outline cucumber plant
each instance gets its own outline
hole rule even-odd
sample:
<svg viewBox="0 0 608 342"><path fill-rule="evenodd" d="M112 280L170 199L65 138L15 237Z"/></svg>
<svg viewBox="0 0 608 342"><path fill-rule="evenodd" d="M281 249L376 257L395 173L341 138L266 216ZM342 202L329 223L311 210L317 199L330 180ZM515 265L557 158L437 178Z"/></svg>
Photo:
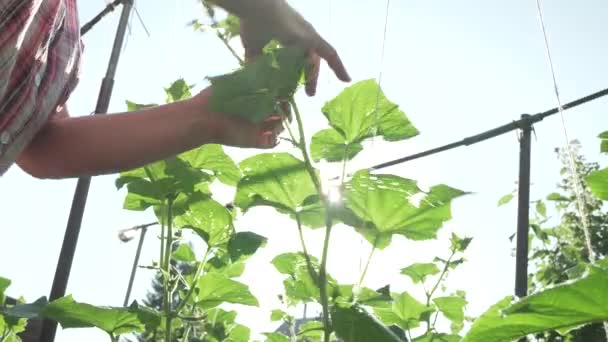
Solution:
<svg viewBox="0 0 608 342"><path fill-rule="evenodd" d="M448 274L464 261L462 256L472 239L452 235L449 254L429 262L412 264L402 269L402 273L422 288L425 298L420 301L407 292L393 293L388 286L377 290L364 287L367 265L355 284L345 284L331 275L327 267L332 231L335 225L347 225L369 242L373 251L388 249L395 235L415 241L435 239L444 222L451 218L451 201L468 193L442 184L422 190L415 180L389 174L378 174L365 169L346 175L346 163L363 154L366 141L375 138L391 141L402 141L418 135L418 131L398 105L388 99L374 79L354 83L320 109L328 126L307 139L302 117L294 97L306 67L306 57L301 50L272 44L262 57L230 74L210 78L214 90L211 104L214 110L256 121L275 111L277 98L288 99L295 118L295 129L287 129L295 152L257 154L237 163L218 145L208 145L120 174L116 181L117 188L127 188L124 209L139 211L152 210L160 223L158 260L148 267L159 272L163 295L160 310L143 306L136 301L127 307L100 307L78 302L68 296L49 302L44 298L29 304L6 305L3 294L10 282L0 277L0 342L17 341L26 319L41 318L56 320L65 328L95 327L105 332L113 342L121 336L136 333L145 341L222 341L243 342L252 340L252 330L238 322L236 310L227 311L224 304L259 306L259 302L247 285L238 280L244 271L247 260L266 244L267 238L254 232L239 230L238 219L257 206L271 207L279 215L291 218L301 244L300 250L277 255L271 263L284 278L284 302L287 307L302 304L318 305L322 312L321 321L308 322L296 331L294 318L279 308L271 313L271 321L287 321L291 337L274 331L264 334L266 341L329 341L337 339L348 342L387 341L508 341L549 329L564 331L586 323L608 320L607 302L608 266L604 260L588 266L583 276L569 283L540 291L524 299L505 298L476 320L464 337L458 336L469 319L464 312L467 301L462 291L444 292L443 284ZM226 21L213 20L210 28L196 21L195 28L212 29L229 48L231 38L238 36L238 20L230 16ZM321 160L341 165L337 200L330 200L324 180L327 176L316 165ZM323 229L325 234L320 256L311 255L303 237L305 229ZM189 97L193 87L181 78L166 88L167 102L178 101ZM217 181L235 189L234 204L226 205L215 200L211 184ZM606 199L608 184L604 170L587 178L590 188L601 198ZM451 323L450 332L441 332L437 322L444 318ZM184 241L183 231L191 231L198 241ZM129 110L152 106L127 101ZM202 248L202 256L198 258L190 243ZM175 266L176 261L188 265L180 271Z"/></svg>

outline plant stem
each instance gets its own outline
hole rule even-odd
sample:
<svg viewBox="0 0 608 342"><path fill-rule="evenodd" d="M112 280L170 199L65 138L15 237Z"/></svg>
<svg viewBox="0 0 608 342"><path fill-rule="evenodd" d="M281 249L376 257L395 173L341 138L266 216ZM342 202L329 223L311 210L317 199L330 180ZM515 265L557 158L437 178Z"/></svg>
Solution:
<svg viewBox="0 0 608 342"><path fill-rule="evenodd" d="M173 200L169 199L167 202L167 232L165 249L164 272L165 276L164 287L164 311L166 318L165 338L165 342L171 342L171 334L172 306L173 292L170 288L171 276L171 267L170 267L173 236L172 226L173 212Z"/></svg>
<svg viewBox="0 0 608 342"><path fill-rule="evenodd" d="M322 256L319 273L319 286L321 303L323 310L324 342L329 342L331 333L331 323L329 317L329 307L327 289L327 260L332 226L332 222L330 210L330 205L323 191L321 182L313 166L307 151L303 124L299 110L293 97L291 97L290 102L294 110L294 115L297 122L300 138L299 147L302 153L305 163L306 168L314 184L320 199L325 209L325 214L326 228Z"/></svg>
<svg viewBox="0 0 608 342"><path fill-rule="evenodd" d="M319 286L318 283L318 276L315 271L307 249L306 244L304 239L302 226L300 218L298 214L295 215L295 216L298 228L299 236L303 252L306 262L308 270L309 273L313 281Z"/></svg>
<svg viewBox="0 0 608 342"><path fill-rule="evenodd" d="M375 251L378 239L378 237L376 237L376 238L373 245L368 257L366 264L362 273L359 280L358 285L359 289L362 285L369 267Z"/></svg>
<svg viewBox="0 0 608 342"><path fill-rule="evenodd" d="M209 255L211 251L211 248L207 248L204 256L202 261L200 262L193 279L192 284L186 295L182 301L181 301L176 310L176 313L179 314L183 309L193 294L197 286L197 283L203 270Z"/></svg>
<svg viewBox="0 0 608 342"><path fill-rule="evenodd" d="M446 262L442 271L436 283L430 292L425 294L427 298L426 301L426 306L429 307L433 295L439 286L444 277L447 272L450 263L452 259L455 255L457 251L453 249L450 256ZM430 314L427 318L427 334L431 329ZM434 327L434 322L433 325Z"/></svg>

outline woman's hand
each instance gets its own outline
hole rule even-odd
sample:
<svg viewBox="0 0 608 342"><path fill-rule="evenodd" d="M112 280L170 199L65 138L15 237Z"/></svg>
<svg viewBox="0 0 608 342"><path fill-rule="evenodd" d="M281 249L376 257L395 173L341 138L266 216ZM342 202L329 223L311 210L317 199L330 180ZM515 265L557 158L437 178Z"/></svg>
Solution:
<svg viewBox="0 0 608 342"><path fill-rule="evenodd" d="M277 40L287 46L295 45L304 48L309 52L310 66L306 73L307 80L306 91L309 96L314 96L316 90L321 58L325 60L340 80L347 82L351 80L336 50L325 40L320 36L311 24L307 21L284 0L274 0L272 1L260 1L257 10L252 10L240 13L241 25L241 39L246 52L246 60L251 61L261 54L264 47L273 39Z"/></svg>
<svg viewBox="0 0 608 342"><path fill-rule="evenodd" d="M219 144L237 147L267 149L275 147L278 142L278 136L284 129L280 115L270 113L267 119L258 124L250 122L242 118L223 113L219 113L208 110L204 113L208 121L214 132L212 141ZM211 87L204 90L193 98L202 108L207 108L212 91Z"/></svg>

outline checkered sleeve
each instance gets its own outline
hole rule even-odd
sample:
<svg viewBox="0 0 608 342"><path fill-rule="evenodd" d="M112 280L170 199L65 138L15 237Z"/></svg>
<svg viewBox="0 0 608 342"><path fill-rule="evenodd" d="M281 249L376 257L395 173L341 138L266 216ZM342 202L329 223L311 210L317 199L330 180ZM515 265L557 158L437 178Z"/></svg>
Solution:
<svg viewBox="0 0 608 342"><path fill-rule="evenodd" d="M64 104L77 82L82 45L80 38L76 0L0 0L0 177L14 162L18 156L60 106Z"/></svg>

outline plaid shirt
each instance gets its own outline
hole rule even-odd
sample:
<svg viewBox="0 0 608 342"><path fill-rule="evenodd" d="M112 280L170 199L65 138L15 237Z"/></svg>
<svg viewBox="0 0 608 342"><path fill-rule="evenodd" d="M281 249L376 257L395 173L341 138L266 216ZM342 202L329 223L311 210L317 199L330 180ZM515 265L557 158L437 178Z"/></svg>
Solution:
<svg viewBox="0 0 608 342"><path fill-rule="evenodd" d="M80 39L76 0L0 0L0 176L12 165L22 151L51 117L57 112L59 107L64 105L77 82L78 71L82 47Z"/></svg>

